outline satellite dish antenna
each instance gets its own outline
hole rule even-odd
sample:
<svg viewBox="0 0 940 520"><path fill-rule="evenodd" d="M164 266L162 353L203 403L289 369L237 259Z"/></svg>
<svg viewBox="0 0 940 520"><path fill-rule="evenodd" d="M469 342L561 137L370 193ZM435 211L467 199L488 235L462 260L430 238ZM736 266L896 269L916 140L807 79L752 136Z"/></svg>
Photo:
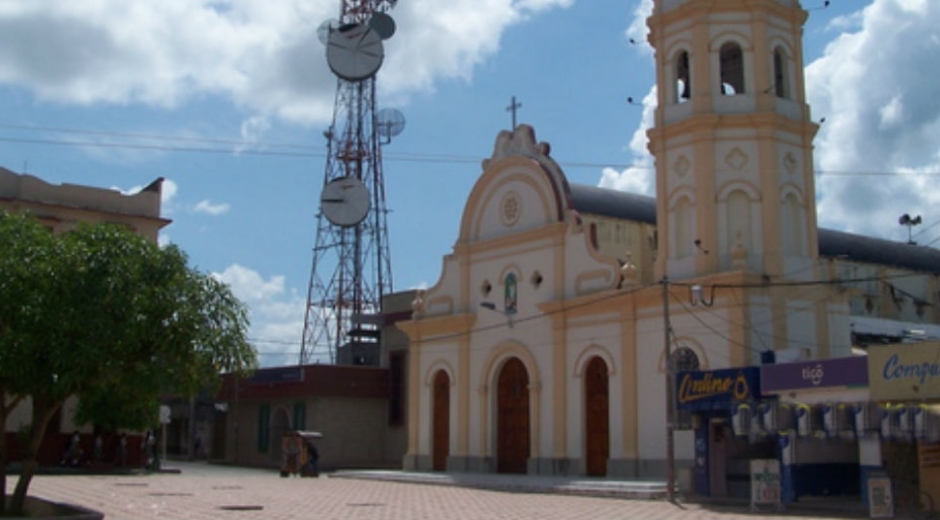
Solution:
<svg viewBox="0 0 940 520"><path fill-rule="evenodd" d="M374 12L368 23L369 25L383 40L391 38L394 34L396 29L396 24L391 16L382 12Z"/></svg>
<svg viewBox="0 0 940 520"><path fill-rule="evenodd" d="M339 21L335 19L328 19L319 26L317 30L317 35L318 39L322 44L326 45L328 44L329 36L331 32L338 29L339 25Z"/></svg>
<svg viewBox="0 0 940 520"><path fill-rule="evenodd" d="M403 115L399 110L392 108L385 108L376 113L377 134L382 138L383 143L391 142L391 138L401 134L405 126L405 119Z"/></svg>
<svg viewBox="0 0 940 520"><path fill-rule="evenodd" d="M354 82L363 80L372 76L380 69L384 56L382 38L366 24L351 23L340 26L337 30L329 32L327 48L327 61L330 68L337 76L348 81Z"/></svg>

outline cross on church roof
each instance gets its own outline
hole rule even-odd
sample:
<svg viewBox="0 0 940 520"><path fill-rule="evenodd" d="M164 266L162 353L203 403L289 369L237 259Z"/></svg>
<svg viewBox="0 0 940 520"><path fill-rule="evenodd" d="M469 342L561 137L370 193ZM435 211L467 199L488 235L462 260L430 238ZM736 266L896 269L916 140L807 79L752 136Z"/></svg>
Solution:
<svg viewBox="0 0 940 520"><path fill-rule="evenodd" d="M521 108L522 104L516 101L516 97L512 96L511 100L511 104L507 107L506 106L506 111L511 112L512 116L512 130L516 129L517 123L517 109Z"/></svg>

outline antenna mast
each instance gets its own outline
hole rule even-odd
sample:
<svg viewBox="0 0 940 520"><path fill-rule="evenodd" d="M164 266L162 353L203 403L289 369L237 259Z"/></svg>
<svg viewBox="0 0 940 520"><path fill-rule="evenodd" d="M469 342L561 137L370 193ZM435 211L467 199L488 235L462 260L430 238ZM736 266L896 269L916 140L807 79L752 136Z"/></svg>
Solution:
<svg viewBox="0 0 940 520"><path fill-rule="evenodd" d="M391 265L386 220L387 213L380 146L390 138L392 125L377 118L375 96L375 76L384 58L382 41L392 36L395 29L394 20L384 12L394 7L396 0L341 0L340 20L328 20L319 27L318 36L325 45L328 64L338 79L332 124L324 134L327 140L327 155L307 301L299 364L323 362L347 365L379 365L382 297L392 291ZM399 133L403 126L403 122L395 127Z"/></svg>

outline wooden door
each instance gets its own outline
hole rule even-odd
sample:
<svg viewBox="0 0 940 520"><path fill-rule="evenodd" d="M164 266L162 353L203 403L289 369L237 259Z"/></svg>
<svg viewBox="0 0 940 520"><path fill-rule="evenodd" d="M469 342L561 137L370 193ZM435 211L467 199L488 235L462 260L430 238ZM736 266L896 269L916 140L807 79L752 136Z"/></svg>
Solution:
<svg viewBox="0 0 940 520"><path fill-rule="evenodd" d="M607 476L607 462L609 458L609 394L608 367L601 357L594 357L589 361L585 371L585 376L586 422L585 426L586 436L586 474L592 476Z"/></svg>
<svg viewBox="0 0 940 520"><path fill-rule="evenodd" d="M529 378L524 364L517 358L512 358L504 364L498 377L497 392L497 472L502 473L527 473L527 460L530 454L529 400Z"/></svg>
<svg viewBox="0 0 940 520"><path fill-rule="evenodd" d="M449 452L449 410L450 400L449 395L450 381L446 371L439 370L434 377L433 386L433 418L432 455L432 470L437 471L446 471L446 463Z"/></svg>

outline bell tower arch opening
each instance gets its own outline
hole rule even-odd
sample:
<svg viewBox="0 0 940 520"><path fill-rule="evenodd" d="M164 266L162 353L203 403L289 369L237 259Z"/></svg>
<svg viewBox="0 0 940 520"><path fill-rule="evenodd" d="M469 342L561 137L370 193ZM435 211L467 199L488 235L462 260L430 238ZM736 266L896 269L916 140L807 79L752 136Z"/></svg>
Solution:
<svg viewBox="0 0 940 520"><path fill-rule="evenodd" d="M722 95L736 95L745 93L745 76L744 55L740 44L734 41L727 41L720 48L719 54L721 90Z"/></svg>
<svg viewBox="0 0 940 520"><path fill-rule="evenodd" d="M691 77L689 55L688 51L681 50L678 55L675 62L676 94L675 102L680 103L687 101L691 98Z"/></svg>

